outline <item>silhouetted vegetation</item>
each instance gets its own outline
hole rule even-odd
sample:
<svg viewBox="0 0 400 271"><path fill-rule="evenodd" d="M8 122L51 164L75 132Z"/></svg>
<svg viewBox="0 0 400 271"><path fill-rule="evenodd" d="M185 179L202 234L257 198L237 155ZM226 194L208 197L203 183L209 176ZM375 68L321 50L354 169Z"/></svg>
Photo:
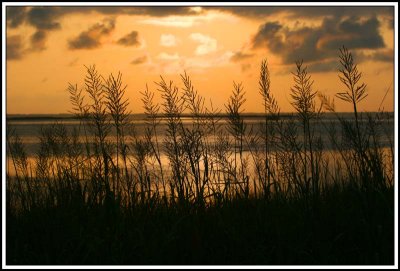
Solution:
<svg viewBox="0 0 400 271"><path fill-rule="evenodd" d="M354 118L350 120L335 111L333 100L313 88L313 81L302 61L297 62L291 94L291 103L296 112L292 117L283 116L273 95L271 79L266 59L261 63L259 89L264 109L263 118L258 122L247 123L242 112L246 102L244 85L235 82L224 112L206 103L206 99L200 95L186 73L181 75L183 89L161 77L156 86L163 102L155 103L154 94L148 87L140 93L146 117L144 133L138 133L136 124L130 113L121 74L102 77L93 65L88 67L82 88L70 83L68 89L75 119L79 119L79 125L70 131L61 122L40 130L40 146L33 163L29 162L22 140L10 126L7 130L7 153L16 175L7 174L6 192L7 230L7 264L221 264L345 264L394 265L394 166L393 135L383 123L392 121L391 115L382 111L375 113L360 113L358 105L369 94L351 54L344 46L340 51L340 79L346 90L335 95L340 99L353 105ZM318 127L329 130L331 148L325 148ZM327 112L335 115L341 127L320 121ZM382 148L382 135L390 142L390 148Z"/></svg>

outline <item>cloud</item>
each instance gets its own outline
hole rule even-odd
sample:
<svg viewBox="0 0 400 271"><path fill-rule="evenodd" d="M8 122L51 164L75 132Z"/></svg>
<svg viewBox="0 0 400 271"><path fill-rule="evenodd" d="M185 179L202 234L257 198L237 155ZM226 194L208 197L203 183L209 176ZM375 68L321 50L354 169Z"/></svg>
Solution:
<svg viewBox="0 0 400 271"><path fill-rule="evenodd" d="M58 21L59 15L61 9L56 7L44 7L36 6L31 8L27 7L7 7L7 26L14 28L19 26L24 22L34 27L36 31L30 38L31 47L24 52L24 54L29 52L42 51L46 49L46 43L48 32L62 28Z"/></svg>
<svg viewBox="0 0 400 271"><path fill-rule="evenodd" d="M378 52L377 52L372 55L372 59L377 61L388 62L393 62L394 60L394 54L393 50L384 50L386 51Z"/></svg>
<svg viewBox="0 0 400 271"><path fill-rule="evenodd" d="M22 41L21 36L17 35L15 35L6 38L6 56L7 60L16 60L21 59L24 53L22 46Z"/></svg>
<svg viewBox="0 0 400 271"><path fill-rule="evenodd" d="M97 48L101 46L101 39L104 37L109 35L114 30L115 26L115 19L109 19L102 22L103 23L98 23L92 26L86 31L82 32L79 36L69 41L69 49L73 50L74 49L92 49Z"/></svg>
<svg viewBox="0 0 400 271"><path fill-rule="evenodd" d="M119 39L117 43L121 45L128 46L139 46L140 44L139 40L138 39L138 32L136 31L132 31L132 32Z"/></svg>
<svg viewBox="0 0 400 271"><path fill-rule="evenodd" d="M180 6L88 6L84 7L83 6L79 7L69 7L68 13L81 13L96 12L101 14L110 15L136 15L156 17L164 17L173 15L186 16L195 15L201 13L201 10L195 10L190 7Z"/></svg>
<svg viewBox="0 0 400 271"><path fill-rule="evenodd" d="M360 51L356 51L352 52L353 58L356 63L360 63L366 61L373 61L390 62L394 62L394 53L392 49L381 49L381 50L365 53ZM308 71L312 73L333 72L338 72L341 65L337 56L335 58L331 58L324 60L317 61L311 62L306 64ZM290 65L290 66L286 68L285 67L281 74L286 74L294 71L294 65Z"/></svg>
<svg viewBox="0 0 400 271"><path fill-rule="evenodd" d="M177 40L175 36L171 34L162 34L160 38L160 45L166 47L173 47L177 45Z"/></svg>
<svg viewBox="0 0 400 271"><path fill-rule="evenodd" d="M339 29L338 24L350 18L376 18L379 14L379 19L384 21L385 26L394 26L394 6L285 6L257 6L249 7L243 6L229 7L219 6L200 7L166 6L162 7L146 6L61 6L35 6L31 7L7 6L6 11L7 27L15 28L24 23L34 27L36 32L41 33L47 37L50 35L50 31L61 29L61 18L73 14L87 14L94 13L106 15L133 15L148 16L144 21L161 26L191 27L191 26L226 16L227 18L234 17L226 14L233 14L239 16L258 20L262 19L266 21L276 14L280 18L295 19L321 19L325 21L332 20L336 27L334 32L324 31L318 27L308 28L303 28L303 33L307 36L301 37L301 30L288 29L285 24L276 22L281 28L276 33L278 40L269 42L271 47L276 46L275 51L282 55L278 47L282 43L286 43L287 36L297 47L302 42L315 45L314 39L319 41L321 45L325 43L332 48L328 50L313 49L308 51L305 47L301 48L296 47L296 52L303 52L310 53L309 58L323 58L332 54L328 51L341 42L350 42L350 33ZM101 42L94 37L82 35L80 41L78 37L69 44L71 49L86 48L95 48L100 46ZM374 40L372 36L377 33L362 32L368 36L356 35L358 44L353 44L355 49L359 49L361 45L374 44L375 48L381 48L379 37ZM370 22L370 26L365 26L365 21L357 20L353 26L349 20L350 27L365 27L373 28L374 21ZM330 33L333 37L320 38ZM261 43L265 45L265 41L260 34ZM43 49L45 40L43 38ZM39 30L48 32L39 32ZM313 56L316 51L317 55Z"/></svg>
<svg viewBox="0 0 400 271"><path fill-rule="evenodd" d="M216 10L220 12L233 14L242 17L250 18L255 19L265 18L267 16L278 14L283 12L287 9L281 7L275 6L269 6L261 7L263 6L251 7L237 7L239 6L233 7L226 7L222 6L218 7L214 7L210 6L211 7L203 7L203 10L209 11L210 10Z"/></svg>
<svg viewBox="0 0 400 271"><path fill-rule="evenodd" d="M47 38L47 32L42 30L38 30L32 35L30 40L31 42L31 50L34 51L42 51L46 49L45 45Z"/></svg>
<svg viewBox="0 0 400 271"><path fill-rule="evenodd" d="M374 16L378 14L386 16L394 16L394 6L388 6L335 6L288 6L284 7L280 6L248 6L222 7L224 6L216 7L203 7L202 11L217 10L221 12L228 13L251 19L265 19L270 16L277 15L291 19L307 18L311 19L315 19L329 17L342 18L350 16Z"/></svg>
<svg viewBox="0 0 400 271"><path fill-rule="evenodd" d="M176 16L164 22L173 23L173 19L178 19L177 16L182 17L186 16L191 17L200 17L210 11L216 11L235 15L252 19L265 19L269 16L283 14L290 18L318 18L331 17L342 18L348 16L374 16L377 14L392 17L394 16L394 6L294 6L288 6L284 7L280 6L237 6L233 7L225 6L192 7L178 6L94 6L48 6L22 7L10 6L6 7L7 13L7 23L16 27L28 17L27 11L29 11L29 18L28 23L39 28L52 28L60 26L58 20L63 16L71 14L87 14L91 12L107 15L137 15L153 17L163 17ZM181 23L193 25L187 22L181 21Z"/></svg>
<svg viewBox="0 0 400 271"><path fill-rule="evenodd" d="M185 69L195 69L200 70L208 68L213 68L230 64L230 60L232 56L234 53L230 51L222 52L224 51L218 51L214 53L206 56L198 56L192 57L185 59Z"/></svg>
<svg viewBox="0 0 400 271"><path fill-rule="evenodd" d="M150 62L150 68L154 71L158 70L160 74L175 74L180 72L186 68L184 68L185 58L180 56L178 53L170 54L163 52L158 55L156 59L158 61L154 62Z"/></svg>
<svg viewBox="0 0 400 271"><path fill-rule="evenodd" d="M367 53L361 52L356 52L354 55L354 59L359 62L364 61L374 61L389 62L393 62L394 60L394 53L393 49L384 49L376 51Z"/></svg>
<svg viewBox="0 0 400 271"><path fill-rule="evenodd" d="M244 53L240 51L239 51L235 53L234 53L231 58L231 61L234 62L240 62L240 61L248 59L254 56L254 54L250 53Z"/></svg>
<svg viewBox="0 0 400 271"><path fill-rule="evenodd" d="M165 27L177 27L186 28L191 27L195 24L196 18L191 17L173 16L169 16L165 18L152 18L141 20L140 23L148 24L153 25Z"/></svg>
<svg viewBox="0 0 400 271"><path fill-rule="evenodd" d="M193 6L195 7L189 7L189 10L194 12L197 13L197 14L202 12L203 11L202 7L198 6Z"/></svg>
<svg viewBox="0 0 400 271"><path fill-rule="evenodd" d="M43 30L38 30L30 36L30 47L26 48L27 47L23 45L23 41L20 35L16 35L7 37L7 60L18 60L23 58L26 54L34 52L38 52L42 51L46 49L45 45L47 38L47 31Z"/></svg>
<svg viewBox="0 0 400 271"><path fill-rule="evenodd" d="M7 25L8 26L12 28L15 28L22 24L25 21L27 8L25 7L15 6L17 7L6 7L6 11Z"/></svg>
<svg viewBox="0 0 400 271"><path fill-rule="evenodd" d="M117 15L123 13L123 14L140 15L144 15L156 17L164 17L173 15L186 16L197 15L203 11L198 9L193 9L192 7L178 6L160 6L156 7L148 6L146 7L115 7L113 14ZM101 13L110 12L106 7L97 7L96 10Z"/></svg>
<svg viewBox="0 0 400 271"><path fill-rule="evenodd" d="M172 54L170 54L163 52L159 54L157 58L164 61L175 61L180 59L180 55L179 57L178 53Z"/></svg>
<svg viewBox="0 0 400 271"><path fill-rule="evenodd" d="M276 22L268 22L260 26L258 31L254 37L253 38L253 48L257 48L265 46L269 48L273 51L279 51L280 49L283 45L282 41L283 39L279 32L283 27L279 22L275 21Z"/></svg>
<svg viewBox="0 0 400 271"><path fill-rule="evenodd" d="M229 65L231 65L230 59L234 53L230 51L220 51L215 52L211 54L205 55L184 56L177 54L179 53L169 54L164 52L160 53L155 59L152 59L156 61L148 61L147 67L149 71L164 74L175 74L183 72L184 70L189 71L204 72L206 69L219 67Z"/></svg>
<svg viewBox="0 0 400 271"><path fill-rule="evenodd" d="M177 16L181 17L197 15L204 13L202 9L198 8L178 6L158 6L160 7L148 6L146 7L140 6L54 6L6 6L6 17L7 27L16 28L24 23L35 28L35 36L31 38L32 48L30 51L38 51L44 49L46 39L49 35L50 31L57 30L62 28L61 21L62 18L73 14L86 14L94 13L106 15L136 15L160 18L173 16ZM105 35L99 34L95 34L96 28L95 28L82 33L74 39L68 42L70 49L80 49L84 48L88 49L100 47L101 43L98 38Z"/></svg>
<svg viewBox="0 0 400 271"><path fill-rule="evenodd" d="M215 20L228 19L232 20L232 16L227 16L224 14L213 12L205 13L202 8L200 9L191 9L194 10L199 10L199 13L196 13L195 16L185 16L190 14L173 15L162 17L152 17L140 20L139 23L146 24L154 25L162 27L171 27L188 28Z"/></svg>
<svg viewBox="0 0 400 271"><path fill-rule="evenodd" d="M197 47L195 53L197 55L204 55L213 52L217 50L217 40L205 35L198 33L192 33L190 36L191 39L201 44L198 46Z"/></svg>
<svg viewBox="0 0 400 271"><path fill-rule="evenodd" d="M58 29L60 28L60 24L56 20L58 19L59 15L59 9L55 9L46 7L33 7L28 11L27 15L27 19L30 24L34 26L38 29L45 30L51 30Z"/></svg>
<svg viewBox="0 0 400 271"><path fill-rule="evenodd" d="M365 20L355 17L350 17L345 19L340 20L325 18L320 26L316 27L303 27L296 29L291 29L282 25L278 22L267 22L259 27L258 32L252 37L252 49L267 49L271 52L281 56L284 64L291 64L298 60L302 59L306 62L318 61L337 56L339 48L344 45L349 49L376 49L384 47L383 39L379 32L380 23L375 16Z"/></svg>
<svg viewBox="0 0 400 271"><path fill-rule="evenodd" d="M376 17L373 17L365 21L361 22L355 17L350 17L349 19L345 20L338 24L336 29L334 29L334 33L325 35L332 38L325 42L321 38L319 46L324 47L328 49L335 50L345 44L350 48L366 48L371 49L382 48L384 45L383 39L380 34L379 31L380 24Z"/></svg>
<svg viewBox="0 0 400 271"><path fill-rule="evenodd" d="M144 55L144 56L139 57L135 58L132 62L131 60L131 64L136 65L142 64L146 62L147 62L148 58L148 57Z"/></svg>
<svg viewBox="0 0 400 271"><path fill-rule="evenodd" d="M14 28L18 26L25 21L31 25L41 29L51 29L58 28L60 25L58 21L62 16L73 14L87 14L91 12L107 15L141 15L157 17L162 17L174 15L187 16L196 15L202 13L202 9L193 9L192 7L176 6L161 6L157 7L151 6L135 6L73 6L36 6L32 7L6 6L7 23Z"/></svg>

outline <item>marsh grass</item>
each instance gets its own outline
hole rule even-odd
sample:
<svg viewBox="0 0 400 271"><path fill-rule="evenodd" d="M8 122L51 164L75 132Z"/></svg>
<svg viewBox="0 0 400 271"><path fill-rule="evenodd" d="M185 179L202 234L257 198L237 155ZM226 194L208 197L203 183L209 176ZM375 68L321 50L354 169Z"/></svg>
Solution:
<svg viewBox="0 0 400 271"><path fill-rule="evenodd" d="M270 89L271 83L267 60L263 60L261 64L260 72L259 85L259 92L262 96L264 109L265 118L264 131L258 136L263 139L265 148L264 151L264 167L262 170L258 165L257 167L258 177L261 182L264 193L265 196L269 197L271 190L271 178L274 184L276 183L275 173L273 169L273 164L271 161L270 151L269 145L274 142L271 140L275 135L275 128L274 123L271 123L270 116L274 117L274 121L275 120L279 119L279 114L280 110L276 100L273 96ZM262 176L261 172L264 172L264 176Z"/></svg>
<svg viewBox="0 0 400 271"><path fill-rule="evenodd" d="M264 120L257 124L246 125L242 112L246 100L243 84L234 82L233 90L225 107L226 125L222 124L221 112L199 94L187 72L181 75L182 87L161 77L155 84L162 100L157 104L153 92L147 87L141 94L145 115L145 135L139 135L135 128L135 120L130 119L129 102L125 97L127 86L123 84L121 74L104 77L92 66L87 67L83 88L74 83L68 86L73 112L80 121L79 126L70 131L61 122L40 130L40 145L33 164L29 163L23 142L11 127L7 127L7 156L11 158L7 168L14 167L15 176L7 175L7 264L394 264L394 163L392 134L383 123L390 121L390 115L381 111L375 114L359 112L358 105L367 97L366 84L360 83L361 75L350 52L344 46L340 51L340 79L346 89L335 96L353 106L354 120L343 119L336 111L333 100L314 89L311 76L301 61L297 62L291 96L295 118L281 119L279 106L273 95L267 60L262 61L260 69L259 90L264 108ZM341 126L328 125L332 150L326 152L317 129L324 110L334 113ZM384 152L381 136L388 137L391 149ZM165 135L161 141L161 118L166 122ZM317 107L316 96L321 99L321 107ZM188 115L192 122L183 122Z"/></svg>

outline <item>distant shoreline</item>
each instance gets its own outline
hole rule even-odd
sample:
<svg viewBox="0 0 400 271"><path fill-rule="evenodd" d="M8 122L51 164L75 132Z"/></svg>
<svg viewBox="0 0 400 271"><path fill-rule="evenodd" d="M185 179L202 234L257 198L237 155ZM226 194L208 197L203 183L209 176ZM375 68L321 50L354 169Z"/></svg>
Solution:
<svg viewBox="0 0 400 271"><path fill-rule="evenodd" d="M73 114L69 114L65 113L66 114L10 114L6 115L6 121L15 121L38 120L76 120L80 119ZM266 117L264 113L242 113L241 116L248 119L257 119ZM296 117L296 112L284 113L280 113L279 118L287 118ZM142 113L136 113L129 115L134 119L145 119L146 115ZM202 118L209 117L209 115L202 115L196 116L192 114L182 114L181 117L184 118L189 118L198 117ZM228 114L224 113L221 113L212 115L215 117L223 118L227 118ZM337 112L338 114L343 115L348 115L350 116L354 114L351 112ZM156 117L161 118L165 118L168 116L164 114L160 114ZM334 113L328 112L324 112L323 115L334 115ZM383 112L390 114L393 119L394 116L394 112ZM379 113L377 112L364 112L367 113ZM273 118L272 114L270 117Z"/></svg>

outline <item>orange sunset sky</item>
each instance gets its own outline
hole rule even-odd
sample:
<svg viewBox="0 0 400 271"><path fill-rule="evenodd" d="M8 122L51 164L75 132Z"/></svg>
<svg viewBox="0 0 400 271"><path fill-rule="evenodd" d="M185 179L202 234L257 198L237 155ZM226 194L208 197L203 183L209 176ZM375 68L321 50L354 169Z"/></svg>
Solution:
<svg viewBox="0 0 400 271"><path fill-rule="evenodd" d="M85 66L95 64L102 75L121 72L124 83L128 85L126 94L130 101L130 110L134 113L143 113L140 92L148 86L150 90L158 92L154 81L158 81L161 75L167 80L173 80L178 86L182 86L179 75L185 71L191 76L192 82L200 94L222 111L233 88L233 81L242 82L246 93L245 112L263 112L263 107L258 91L258 79L261 60L267 57L271 76L271 90L283 112L293 111L290 101L290 88L294 83L291 72L295 70L295 61L303 59L314 82L313 89L331 96L344 89L338 77L339 60L338 55L339 49L343 44L351 51L367 85L368 98L360 103L360 111L377 111L388 88L390 89L382 105L386 111L394 111L394 6L368 7L364 6L352 7L336 6L330 7L312 6L243 6L231 7L225 6L167 7L113 6L109 7L87 6L10 6L6 6L6 82L7 114L67 113L71 109L67 87L69 82L84 87ZM335 99L337 111L352 111L351 105Z"/></svg>

